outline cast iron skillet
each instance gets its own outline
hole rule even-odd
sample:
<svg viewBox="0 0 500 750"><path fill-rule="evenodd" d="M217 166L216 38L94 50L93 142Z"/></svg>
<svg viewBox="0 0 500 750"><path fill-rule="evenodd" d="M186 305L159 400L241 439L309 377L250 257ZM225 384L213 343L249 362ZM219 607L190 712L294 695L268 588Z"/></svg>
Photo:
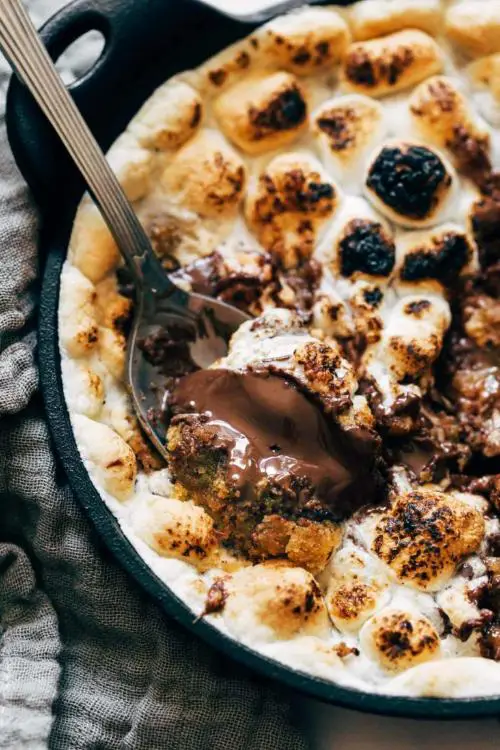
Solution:
<svg viewBox="0 0 500 750"><path fill-rule="evenodd" d="M12 81L8 94L7 121L9 139L19 166L40 205L44 219L40 251L44 266L39 315L39 364L46 411L56 449L72 488L113 554L142 587L157 599L166 612L219 650L261 673L317 698L350 708L387 715L429 718L458 718L500 715L500 699L440 700L380 696L338 686L280 665L233 641L202 620L195 622L192 613L151 571L123 534L116 520L99 496L89 478L78 453L65 404L61 380L57 330L59 280L77 202L83 191L83 186L37 107L16 79ZM53 17L43 28L43 37L53 57L57 58L71 43L89 30L96 29L102 32L106 40L104 51L92 69L71 87L75 100L101 145L106 150L156 86L176 72L192 67L252 30L252 26L228 20L190 0L76 0Z"/></svg>

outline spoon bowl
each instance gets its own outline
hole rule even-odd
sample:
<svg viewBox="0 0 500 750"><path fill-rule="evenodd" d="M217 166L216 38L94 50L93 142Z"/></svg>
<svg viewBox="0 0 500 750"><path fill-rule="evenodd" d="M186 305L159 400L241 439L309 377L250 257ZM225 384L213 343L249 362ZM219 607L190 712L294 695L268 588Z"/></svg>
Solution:
<svg viewBox="0 0 500 750"><path fill-rule="evenodd" d="M146 288L139 300L129 340L127 362L127 381L138 419L144 431L159 452L166 458L165 437L169 419L167 396L174 379L196 369L208 367L227 353L228 343L233 333L249 316L228 304L197 294L188 294L179 290L174 297L155 294Z"/></svg>

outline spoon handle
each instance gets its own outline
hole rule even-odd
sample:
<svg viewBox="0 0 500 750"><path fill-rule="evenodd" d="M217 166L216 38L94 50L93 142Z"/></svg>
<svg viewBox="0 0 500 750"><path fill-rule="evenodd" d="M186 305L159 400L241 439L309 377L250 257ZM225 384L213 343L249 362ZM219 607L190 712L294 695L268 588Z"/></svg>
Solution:
<svg viewBox="0 0 500 750"><path fill-rule="evenodd" d="M148 238L113 171L63 83L50 57L20 0L0 0L0 47L19 77L27 87L54 128L85 180L89 189L118 245L119 250L134 276L135 282L151 291L166 295L182 296L183 292L170 281L153 252Z"/></svg>

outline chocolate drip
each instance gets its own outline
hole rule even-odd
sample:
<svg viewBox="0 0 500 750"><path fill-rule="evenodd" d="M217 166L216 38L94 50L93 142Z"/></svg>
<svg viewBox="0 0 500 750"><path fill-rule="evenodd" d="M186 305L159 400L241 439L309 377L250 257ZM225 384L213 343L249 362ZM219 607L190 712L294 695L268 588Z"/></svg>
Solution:
<svg viewBox="0 0 500 750"><path fill-rule="evenodd" d="M181 379L168 400L175 425L176 415L190 413L204 415L207 428L213 427L216 438L213 447L227 452L226 482L243 502L255 500L263 484L278 486L288 493L305 479L313 487L316 497L338 518L347 516L360 506L373 501L378 488L373 468L376 439L369 431L359 428L344 430L334 422L326 419L319 407L302 392L295 383L281 376L264 372L236 372L212 369L199 371Z"/></svg>

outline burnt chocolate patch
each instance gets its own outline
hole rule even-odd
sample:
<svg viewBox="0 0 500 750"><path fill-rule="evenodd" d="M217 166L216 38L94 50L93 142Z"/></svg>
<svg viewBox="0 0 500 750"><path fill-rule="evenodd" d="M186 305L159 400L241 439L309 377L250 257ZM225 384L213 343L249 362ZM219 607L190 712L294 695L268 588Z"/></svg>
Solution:
<svg viewBox="0 0 500 750"><path fill-rule="evenodd" d="M214 70L209 72L208 76L210 80L214 85L218 87L222 86L225 82L227 78L227 72L223 69Z"/></svg>
<svg viewBox="0 0 500 750"><path fill-rule="evenodd" d="M328 198L331 199L335 196L335 192L332 185L329 183L324 183L311 181L308 186L308 199L311 204L315 204L324 198Z"/></svg>
<svg viewBox="0 0 500 750"><path fill-rule="evenodd" d="M383 298L383 292L379 288L375 287L376 288L365 290L363 293L363 295L365 302L375 308L379 306Z"/></svg>
<svg viewBox="0 0 500 750"><path fill-rule="evenodd" d="M316 124L319 129L328 136L330 149L337 152L342 152L355 142L355 135L352 128L357 119L355 111L351 108L346 108L342 109L336 109L325 113L317 119Z"/></svg>
<svg viewBox="0 0 500 750"><path fill-rule="evenodd" d="M407 314L418 316L423 312L427 310L431 307L431 303L427 300L420 300L418 301L410 302L405 306L404 311Z"/></svg>
<svg viewBox="0 0 500 750"><path fill-rule="evenodd" d="M438 201L439 192L451 184L451 178L440 158L431 150L423 146L408 145L399 147L387 146L382 149L369 170L366 185L373 190L382 202L401 215L413 219L423 219L429 216L435 208Z"/></svg>
<svg viewBox="0 0 500 750"><path fill-rule="evenodd" d="M271 132L276 132L289 130L297 127L303 123L307 116L307 106L302 94L298 86L293 85L276 94L264 109L260 110L252 106L249 111L249 119L255 130L255 136L257 139L265 136Z"/></svg>
<svg viewBox="0 0 500 750"><path fill-rule="evenodd" d="M388 59L374 59L367 50L358 47L349 55L345 67L346 78L354 84L372 88L376 86L379 82L384 81L391 86L396 84L408 67L414 63L414 55L411 49L403 47L395 49Z"/></svg>
<svg viewBox="0 0 500 750"><path fill-rule="evenodd" d="M388 276L394 267L395 259L395 245L387 236L381 224L377 222L355 219L347 225L343 238L339 244L341 273L344 277L349 277L358 272L379 276Z"/></svg>
<svg viewBox="0 0 500 750"><path fill-rule="evenodd" d="M292 57L292 62L297 65L304 65L308 63L311 59L311 54L306 48L302 48L297 51Z"/></svg>
<svg viewBox="0 0 500 750"><path fill-rule="evenodd" d="M243 50L239 54L236 59L236 63L241 69L245 69L249 67L251 60L249 53Z"/></svg>
<svg viewBox="0 0 500 750"><path fill-rule="evenodd" d="M193 333L182 327L171 326L168 330L160 328L143 339L138 341L138 345L144 354L145 359L163 375L167 377L179 377L195 371L197 367L192 360L190 352L190 344L194 339Z"/></svg>
<svg viewBox="0 0 500 750"><path fill-rule="evenodd" d="M370 88L375 86L377 82L376 71L373 61L365 50L359 49L352 53L349 57L345 66L345 75L348 80L355 84L365 86Z"/></svg>
<svg viewBox="0 0 500 750"><path fill-rule="evenodd" d="M422 249L408 254L405 258L401 273L401 279L405 281L416 281L426 279L434 279L445 283L453 281L459 274L470 258L471 251L465 235L449 234L436 243L433 249Z"/></svg>

